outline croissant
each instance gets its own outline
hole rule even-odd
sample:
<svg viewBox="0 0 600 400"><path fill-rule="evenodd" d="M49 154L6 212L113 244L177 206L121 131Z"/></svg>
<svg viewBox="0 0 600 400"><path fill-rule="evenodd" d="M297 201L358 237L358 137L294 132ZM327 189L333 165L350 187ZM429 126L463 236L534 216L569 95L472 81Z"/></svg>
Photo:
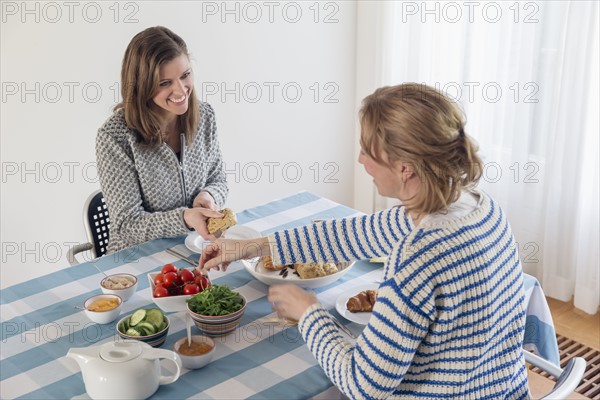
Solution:
<svg viewBox="0 0 600 400"><path fill-rule="evenodd" d="M361 292L354 296L348 299L346 306L347 306L348 311L355 313L358 312L371 312L376 301L377 295L378 294L377 290L367 290Z"/></svg>

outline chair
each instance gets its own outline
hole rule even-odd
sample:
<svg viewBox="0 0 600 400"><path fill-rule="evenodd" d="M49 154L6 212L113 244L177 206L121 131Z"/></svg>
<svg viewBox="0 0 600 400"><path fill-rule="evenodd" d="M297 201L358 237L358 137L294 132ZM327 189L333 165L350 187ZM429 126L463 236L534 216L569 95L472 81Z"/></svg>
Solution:
<svg viewBox="0 0 600 400"><path fill-rule="evenodd" d="M555 384L551 391L540 399L550 399L554 400L567 399L574 391L580 383L584 375L586 367L586 361L581 357L574 357L570 359L563 369L529 351L524 350L525 360L530 364L548 373L557 379Z"/></svg>
<svg viewBox="0 0 600 400"><path fill-rule="evenodd" d="M83 220L86 231L88 242L76 245L69 249L67 254L67 258L71 266L80 264L75 257L75 255L89 250L93 258L97 258L106 254L106 248L109 238L109 233L110 221L108 213L108 209L103 195L100 190L96 190L86 199L83 209Z"/></svg>

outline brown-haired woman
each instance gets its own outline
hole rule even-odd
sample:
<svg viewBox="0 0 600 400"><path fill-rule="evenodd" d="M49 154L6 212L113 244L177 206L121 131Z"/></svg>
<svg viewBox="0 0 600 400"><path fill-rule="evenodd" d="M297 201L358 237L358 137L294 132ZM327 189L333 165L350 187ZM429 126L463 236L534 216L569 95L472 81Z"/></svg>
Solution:
<svg viewBox="0 0 600 400"><path fill-rule="evenodd" d="M151 27L135 35L127 47L123 60L121 75L121 92L123 101L116 106L113 114L98 131L96 143L97 163L101 187L107 203L111 221L108 252L112 252L153 239L183 235L194 229L205 238L209 237L206 225L207 217L223 217L217 210L224 205L228 190L216 128L214 111L210 105L198 101L195 94L192 70L186 43L177 35L165 27Z"/></svg>
<svg viewBox="0 0 600 400"><path fill-rule="evenodd" d="M481 174L481 161L476 154L476 146L466 134L460 110L443 94L425 85L406 84L378 89L365 99L360 113L362 150L359 159L373 179L380 194L401 200L400 206L370 215L322 222L273 234L268 237L249 241L217 241L203 251L199 268L225 268L232 260L270 254L277 265L312 261L346 261L385 256L384 276L369 323L354 344L343 338L314 294L292 285L271 286L268 298L280 316L298 320L298 328L311 351L333 383L349 398L456 399L515 399L528 397L527 375L522 350L525 322L523 302L522 270L511 229L501 208L489 195L474 188Z"/></svg>

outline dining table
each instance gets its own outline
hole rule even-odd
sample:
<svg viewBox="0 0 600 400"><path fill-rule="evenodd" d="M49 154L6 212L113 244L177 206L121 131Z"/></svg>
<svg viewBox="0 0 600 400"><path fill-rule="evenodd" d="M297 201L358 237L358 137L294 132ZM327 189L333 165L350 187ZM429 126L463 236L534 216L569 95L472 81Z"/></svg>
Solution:
<svg viewBox="0 0 600 400"><path fill-rule="evenodd" d="M88 398L78 364L66 356L70 348L93 346L121 340L116 331L117 320L107 324L96 324L87 319L85 312L79 309L90 296L101 293L99 284L105 274L130 273L138 277L137 292L122 305L121 318L140 308L155 307L147 274L160 270L168 262L180 268L191 266L166 250L173 249L197 262L199 255L188 248L185 235L177 238L158 239L48 274L8 287L1 292L0 313L1 328L0 359L0 399L41 399ZM318 399L343 398L342 394L332 384L305 345L296 325L277 318L267 298L268 286L252 276L240 262L235 262L225 272L210 270L212 283L226 285L243 294L247 300L247 306L239 327L232 333L216 338L216 347L212 362L200 369L190 370L183 368L177 382L160 386L151 398L262 399ZM356 210L310 192L304 191L237 212L238 224L265 234L306 224L318 219L341 218L362 214ZM525 274L524 284L527 312L524 346L558 365L558 351L551 315L539 283L534 277ZM383 263L364 260L355 262L350 270L334 283L313 289L321 303L356 337L365 326L345 319L335 308L336 300L345 293L362 285L379 282L383 275ZM170 323L167 341L160 347L172 350L175 342L186 335L185 311L167 313ZM348 334L344 334L349 341L356 340Z"/></svg>

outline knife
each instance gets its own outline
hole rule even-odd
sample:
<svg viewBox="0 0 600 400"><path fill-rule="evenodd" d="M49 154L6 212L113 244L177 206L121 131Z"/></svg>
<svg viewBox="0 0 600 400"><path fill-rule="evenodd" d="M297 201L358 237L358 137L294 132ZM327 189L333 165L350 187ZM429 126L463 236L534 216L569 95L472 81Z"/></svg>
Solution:
<svg viewBox="0 0 600 400"><path fill-rule="evenodd" d="M356 339L356 336L345 326L335 317L333 315L329 314L330 317L332 321L338 328L349 336L354 339Z"/></svg>

